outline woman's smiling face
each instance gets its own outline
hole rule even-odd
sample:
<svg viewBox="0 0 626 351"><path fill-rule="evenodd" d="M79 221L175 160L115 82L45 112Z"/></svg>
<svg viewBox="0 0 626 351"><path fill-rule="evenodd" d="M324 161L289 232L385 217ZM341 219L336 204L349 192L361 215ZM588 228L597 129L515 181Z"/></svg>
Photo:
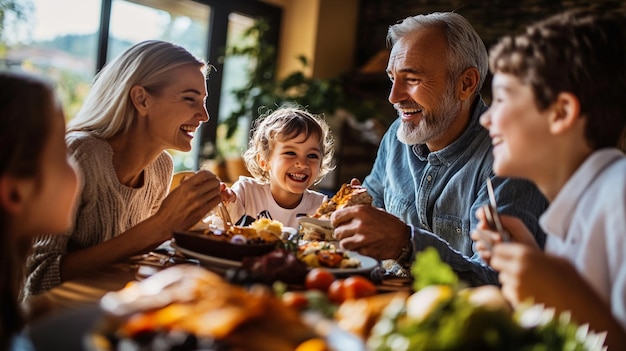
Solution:
<svg viewBox="0 0 626 351"><path fill-rule="evenodd" d="M172 83L157 94L151 96L151 102L149 112L152 122L149 126L151 138L163 148L170 148L182 151L191 151L191 142L195 132L202 122L206 122L209 118L205 104L207 96L206 82L204 74L201 69L194 65L186 65L178 68L171 73Z"/></svg>
<svg viewBox="0 0 626 351"><path fill-rule="evenodd" d="M492 139L494 162L493 169L498 176L511 177L519 177L532 180L536 177L534 171L539 169L546 159L552 159L545 154L550 152L549 116L552 112L550 108L545 111L540 111L535 101L532 89L515 76L510 74L495 73L492 82L492 102L490 107L480 118L481 124L488 130Z"/></svg>

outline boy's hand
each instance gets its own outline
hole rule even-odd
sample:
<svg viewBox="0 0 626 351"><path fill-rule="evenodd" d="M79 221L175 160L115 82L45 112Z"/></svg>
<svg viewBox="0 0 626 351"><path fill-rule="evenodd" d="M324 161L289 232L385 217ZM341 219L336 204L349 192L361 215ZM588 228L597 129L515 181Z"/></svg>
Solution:
<svg viewBox="0 0 626 351"><path fill-rule="evenodd" d="M475 230L471 234L472 240L476 243L475 248L483 261L489 265L492 255L492 250L494 246L502 242L503 240L499 233L490 229L483 208L477 209L476 216L479 221ZM504 228L511 236L511 241L528 245L534 248L538 248L538 245L533 236L522 221L516 217L504 215L500 215L500 219Z"/></svg>

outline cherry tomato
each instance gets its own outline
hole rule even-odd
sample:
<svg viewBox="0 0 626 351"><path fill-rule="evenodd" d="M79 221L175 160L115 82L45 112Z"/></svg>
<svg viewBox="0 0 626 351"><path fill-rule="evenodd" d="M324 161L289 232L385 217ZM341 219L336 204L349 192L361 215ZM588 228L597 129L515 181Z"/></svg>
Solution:
<svg viewBox="0 0 626 351"><path fill-rule="evenodd" d="M316 289L325 292L327 292L331 284L336 278L334 274L326 269L318 267L310 270L307 274L305 278L305 287L308 289Z"/></svg>
<svg viewBox="0 0 626 351"><path fill-rule="evenodd" d="M303 292L299 292L287 291L282 296L282 302L288 307L296 309L305 309L308 305L309 302L307 297Z"/></svg>
<svg viewBox="0 0 626 351"><path fill-rule="evenodd" d="M356 275L357 276L352 276L345 279L337 279L331 284L328 290L328 296L330 300L336 303L342 303L347 300L366 297L374 295L377 293L376 287L371 281L364 277Z"/></svg>
<svg viewBox="0 0 626 351"><path fill-rule="evenodd" d="M328 290L327 294L330 301L337 303L342 303L345 299L344 279L337 279L331 283L328 289Z"/></svg>
<svg viewBox="0 0 626 351"><path fill-rule="evenodd" d="M347 277L343 283L345 292L345 299L357 298L361 298L375 295L377 293L377 289L373 282L366 278L362 276L358 275Z"/></svg>

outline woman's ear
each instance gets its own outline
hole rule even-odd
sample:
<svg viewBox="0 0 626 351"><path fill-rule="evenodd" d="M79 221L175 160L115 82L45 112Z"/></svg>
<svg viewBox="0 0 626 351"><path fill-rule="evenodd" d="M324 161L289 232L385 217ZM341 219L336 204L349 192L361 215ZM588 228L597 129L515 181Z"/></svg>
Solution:
<svg viewBox="0 0 626 351"><path fill-rule="evenodd" d="M131 86L130 94L130 98L133 104L133 105L140 115L144 116L147 114L148 102L148 93L143 86L137 85Z"/></svg>
<svg viewBox="0 0 626 351"><path fill-rule="evenodd" d="M16 215L24 211L27 201L27 200L34 189L34 184L32 180L25 179L21 179L11 176L5 175L0 178L0 204L5 210L11 214Z"/></svg>
<svg viewBox="0 0 626 351"><path fill-rule="evenodd" d="M558 95L556 100L553 105L554 110L549 119L550 128L550 132L554 134L560 134L573 128L577 122L581 121L580 110L580 103L578 99L573 93L563 92Z"/></svg>

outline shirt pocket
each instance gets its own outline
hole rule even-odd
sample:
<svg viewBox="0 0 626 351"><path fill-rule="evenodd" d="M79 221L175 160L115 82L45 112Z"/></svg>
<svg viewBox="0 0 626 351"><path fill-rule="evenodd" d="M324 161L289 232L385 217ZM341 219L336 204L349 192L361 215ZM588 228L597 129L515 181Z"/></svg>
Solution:
<svg viewBox="0 0 626 351"><path fill-rule="evenodd" d="M473 242L469 235L469 230L470 224L468 219L465 219L458 216L446 214L447 215L441 215L435 216L433 231L441 238L445 240L454 248L471 257L473 253L472 246Z"/></svg>

